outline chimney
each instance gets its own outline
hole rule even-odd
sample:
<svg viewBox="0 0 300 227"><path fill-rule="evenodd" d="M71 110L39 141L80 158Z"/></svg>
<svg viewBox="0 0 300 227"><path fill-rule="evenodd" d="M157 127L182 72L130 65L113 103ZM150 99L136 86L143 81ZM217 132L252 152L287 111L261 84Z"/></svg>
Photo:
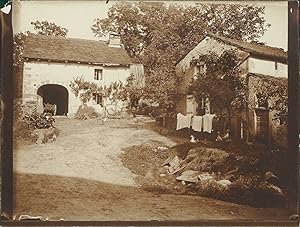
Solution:
<svg viewBox="0 0 300 227"><path fill-rule="evenodd" d="M120 35L117 33L111 33L109 36L109 47L111 47L120 48L121 46Z"/></svg>

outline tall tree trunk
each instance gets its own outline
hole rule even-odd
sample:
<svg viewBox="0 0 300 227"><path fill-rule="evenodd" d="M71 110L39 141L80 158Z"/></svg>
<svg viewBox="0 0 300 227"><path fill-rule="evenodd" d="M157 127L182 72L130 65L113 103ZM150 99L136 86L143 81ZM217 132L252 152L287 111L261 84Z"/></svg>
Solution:
<svg viewBox="0 0 300 227"><path fill-rule="evenodd" d="M230 131L231 129L231 117L232 119L231 113L232 115L231 106L229 105L227 106L228 118L228 123ZM228 126L227 127L228 129Z"/></svg>

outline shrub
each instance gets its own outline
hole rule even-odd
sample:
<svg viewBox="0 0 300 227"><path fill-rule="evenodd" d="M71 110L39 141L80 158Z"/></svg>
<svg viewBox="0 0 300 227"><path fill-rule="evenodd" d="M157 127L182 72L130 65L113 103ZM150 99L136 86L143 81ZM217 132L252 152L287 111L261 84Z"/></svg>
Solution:
<svg viewBox="0 0 300 227"><path fill-rule="evenodd" d="M228 197L228 200L243 204L246 204L257 207L281 207L284 205L285 199L284 195L281 195L273 190L270 184L266 182L259 176L252 175L250 176L241 176L232 184L224 197Z"/></svg>
<svg viewBox="0 0 300 227"><path fill-rule="evenodd" d="M37 113L36 108L29 104L21 105L23 104L17 103L15 104L14 125L14 135L18 138L28 139L32 139L34 136L32 132L36 129L44 129L52 127L54 127L53 123L54 125L55 119L51 116L46 115L48 114L41 114Z"/></svg>
<svg viewBox="0 0 300 227"><path fill-rule="evenodd" d="M273 144L277 147L287 150L288 146L288 126L287 124L283 124L273 128L272 136Z"/></svg>
<svg viewBox="0 0 300 227"><path fill-rule="evenodd" d="M33 113L27 114L24 115L22 120L30 127L28 128L37 129L43 129L53 127L53 124L55 120L53 117L46 114L40 114L35 111Z"/></svg>

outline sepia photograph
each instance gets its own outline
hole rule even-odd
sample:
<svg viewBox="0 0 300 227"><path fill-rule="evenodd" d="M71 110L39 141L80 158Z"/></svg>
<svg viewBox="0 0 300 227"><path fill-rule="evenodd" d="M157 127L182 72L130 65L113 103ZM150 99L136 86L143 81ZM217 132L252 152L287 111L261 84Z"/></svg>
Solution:
<svg viewBox="0 0 300 227"><path fill-rule="evenodd" d="M62 1L14 0L12 5L13 49L13 220L68 221L286 221L297 220L297 198L296 165L291 165L291 150L289 146L289 76L289 9L287 1L93 1Z"/></svg>

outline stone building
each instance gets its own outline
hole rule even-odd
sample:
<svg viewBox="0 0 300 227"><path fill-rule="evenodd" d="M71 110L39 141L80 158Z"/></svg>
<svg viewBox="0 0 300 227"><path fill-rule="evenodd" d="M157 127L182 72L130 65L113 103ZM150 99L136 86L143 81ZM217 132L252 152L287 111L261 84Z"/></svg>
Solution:
<svg viewBox="0 0 300 227"><path fill-rule="evenodd" d="M248 79L248 98L249 102L248 117L243 117L247 119L238 119L234 126L237 137L244 137L247 133L247 140L253 142L257 140L262 140L265 144L270 141L272 126L280 124L274 119L275 113L271 111L268 105L261 106L257 101L257 95L255 87L259 86L259 82L262 78L266 81L274 80L287 82L288 74L288 54L282 49L272 47L264 45L245 42L222 37L212 34L207 34L201 41L176 64L176 73L180 78L180 84L178 89L177 112L184 114L197 114L198 105L192 97L188 95L187 90L189 84L194 76L205 71L205 65L201 64L194 65L190 63L201 55L208 54L212 52L220 55L227 50L234 50L239 55L240 61L238 65L240 72L240 76ZM206 112L210 112L210 102L206 98L202 105ZM247 129L243 128L243 120L247 120Z"/></svg>
<svg viewBox="0 0 300 227"><path fill-rule="evenodd" d="M44 103L56 104L57 108L57 115L62 115L73 116L76 112L81 104L80 99L73 94L69 85L71 81L78 77L82 77L84 81L93 82L99 85L108 86L113 82L120 81L124 84L131 73L130 69L133 64L129 56L121 45L119 36L115 35L110 35L108 42L104 41L96 41L90 40L38 35L31 34L26 38L23 56L24 62L22 72L18 74L16 89L17 96L22 99L22 103L36 103L37 109L41 109ZM98 94L94 94L92 99L99 104L103 99Z"/></svg>

